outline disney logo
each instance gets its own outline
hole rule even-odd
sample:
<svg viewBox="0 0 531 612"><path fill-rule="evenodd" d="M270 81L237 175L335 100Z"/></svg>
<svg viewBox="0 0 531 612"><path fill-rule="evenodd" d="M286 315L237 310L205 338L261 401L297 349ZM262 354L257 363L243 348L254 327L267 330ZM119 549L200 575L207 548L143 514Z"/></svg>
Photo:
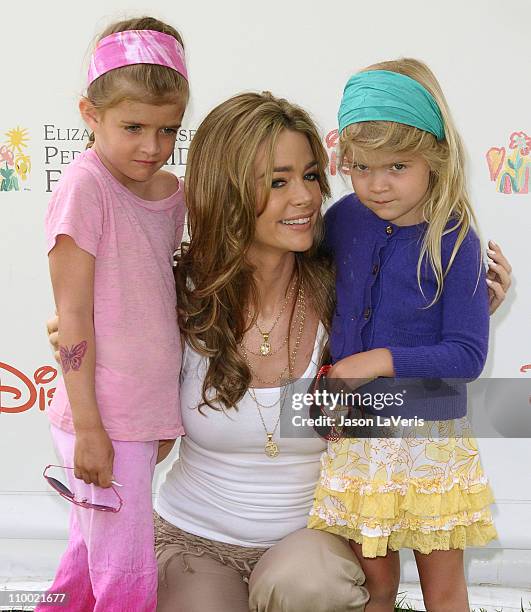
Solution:
<svg viewBox="0 0 531 612"><path fill-rule="evenodd" d="M46 388L44 387L54 381L58 373L57 369L50 366L42 366L35 370L32 380L22 372L13 366L6 363L0 362L0 413L20 413L29 410L37 403L40 411L44 411L46 406L50 404L56 388ZM3 384L3 378L2 374L6 372L16 379L12 385ZM17 405L5 406L3 400L3 394L10 394L14 403L22 402Z"/></svg>

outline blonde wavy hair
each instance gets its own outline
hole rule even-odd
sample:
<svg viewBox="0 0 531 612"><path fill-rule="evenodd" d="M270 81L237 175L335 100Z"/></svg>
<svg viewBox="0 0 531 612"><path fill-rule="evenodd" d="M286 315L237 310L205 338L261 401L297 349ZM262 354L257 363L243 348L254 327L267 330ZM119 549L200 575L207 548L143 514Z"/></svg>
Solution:
<svg viewBox="0 0 531 612"><path fill-rule="evenodd" d="M422 292L421 275L423 261L428 260L435 276L438 290L429 306L437 302L443 292L444 280L469 229L477 224L466 187L464 151L461 140L453 122L448 106L439 83L427 65L417 59L403 58L392 61L386 61L369 66L361 71L384 70L402 74L414 79L421 84L432 94L440 109L444 124L445 137L439 142L433 134L411 126L388 121L369 121L348 125L340 135L340 159L342 165L347 165L365 153L379 151L398 153L415 153L421 155L430 166L430 178L426 200L423 206L423 216L428 225L423 238L417 269L417 281ZM458 232L455 244L446 268L443 269L441 254L442 236L451 232ZM478 260L478 279L482 261ZM451 220L453 226L445 228Z"/></svg>
<svg viewBox="0 0 531 612"><path fill-rule="evenodd" d="M179 102L187 103L189 96L189 88L187 80L180 74L174 70L165 66L150 64L135 64L114 69L102 75L92 82L87 89L86 97L97 110L104 111L115 106L125 100L157 105ZM96 42L95 47L101 39L114 33L132 30L151 30L161 32L172 36L184 47L182 38L178 31L171 26L157 19L145 16L121 21L111 24L101 33ZM94 144L94 133L89 136L88 148Z"/></svg>
<svg viewBox="0 0 531 612"><path fill-rule="evenodd" d="M307 137L318 166L318 180L323 197L331 196L326 173L328 157L316 127L307 112L285 100L265 92L238 94L214 108L200 124L188 152L185 185L190 241L184 244L176 257L176 279L180 328L190 345L209 360L208 370L203 384L201 405L215 409L235 407L250 386L251 372L237 349L245 332L256 319L258 295L254 277L254 269L247 259L246 254L254 239L257 214L266 207L271 189L275 145L280 134L285 130L301 133ZM328 327L333 308L334 281L330 263L317 252L324 226L319 212L314 243L309 251L295 253L297 282L304 285L306 294L322 322ZM255 162L258 149L265 144L267 165L264 177L264 195L262 201L257 201ZM255 310L254 320L248 325L247 309Z"/></svg>

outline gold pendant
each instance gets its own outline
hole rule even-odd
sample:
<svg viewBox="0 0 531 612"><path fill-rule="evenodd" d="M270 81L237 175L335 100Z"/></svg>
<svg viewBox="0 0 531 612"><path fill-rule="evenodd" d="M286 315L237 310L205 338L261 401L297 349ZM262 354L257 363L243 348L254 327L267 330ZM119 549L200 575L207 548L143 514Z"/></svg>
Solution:
<svg viewBox="0 0 531 612"><path fill-rule="evenodd" d="M262 356L266 356L270 354L271 350L271 345L269 342L269 334L262 333L263 339L263 341L260 346L260 352Z"/></svg>
<svg viewBox="0 0 531 612"><path fill-rule="evenodd" d="M267 456L271 458L278 456L279 452L279 448L278 446L272 439L273 434L271 434L267 433L267 436L268 440L265 445L264 449Z"/></svg>

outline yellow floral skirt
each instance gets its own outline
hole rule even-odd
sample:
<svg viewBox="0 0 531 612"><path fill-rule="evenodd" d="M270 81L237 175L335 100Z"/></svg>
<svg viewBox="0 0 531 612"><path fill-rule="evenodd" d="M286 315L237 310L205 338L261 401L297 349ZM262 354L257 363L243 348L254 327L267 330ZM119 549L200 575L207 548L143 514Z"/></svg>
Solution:
<svg viewBox="0 0 531 612"><path fill-rule="evenodd" d="M455 420L443 421L425 421L424 425L407 429L406 437L395 437L405 431L394 427L394 437L380 438L345 438L329 444L321 459L322 467L308 524L310 528L325 530L345 537L362 545L363 557L385 556L390 549L410 548L427 554L435 550L464 549L465 547L483 545L497 537L489 506L494 500L488 481L482 470L477 444L472 436L468 419L464 418Z"/></svg>

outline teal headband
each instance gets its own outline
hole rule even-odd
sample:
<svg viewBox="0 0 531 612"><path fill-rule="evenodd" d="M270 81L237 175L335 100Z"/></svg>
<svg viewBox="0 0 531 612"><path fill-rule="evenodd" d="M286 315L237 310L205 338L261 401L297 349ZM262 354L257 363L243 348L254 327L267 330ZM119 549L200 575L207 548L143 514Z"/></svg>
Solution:
<svg viewBox="0 0 531 612"><path fill-rule="evenodd" d="M403 74L384 70L374 70L359 73L352 76L346 84L338 113L339 132L349 125L356 123L368 121L390 121L412 126L434 134L439 141L445 137L444 125L440 109L432 95L417 81Z"/></svg>

